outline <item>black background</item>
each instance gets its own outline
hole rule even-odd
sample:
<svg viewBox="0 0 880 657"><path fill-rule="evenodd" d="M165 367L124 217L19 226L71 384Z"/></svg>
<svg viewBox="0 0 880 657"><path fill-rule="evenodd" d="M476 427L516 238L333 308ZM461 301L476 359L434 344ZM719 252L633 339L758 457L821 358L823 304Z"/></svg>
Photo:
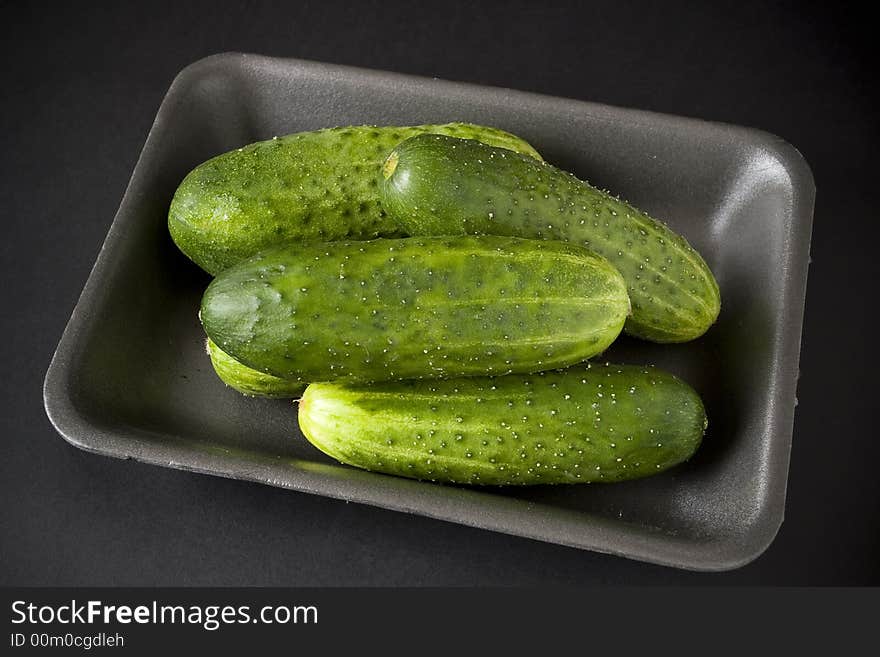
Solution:
<svg viewBox="0 0 880 657"><path fill-rule="evenodd" d="M0 199L2 274L0 472L0 585L332 585L671 584L880 584L880 448L868 403L876 394L875 359L867 338L877 270L877 131L870 24L865 17L815 3L686 2L476 3L268 2L0 3L0 60L3 64L0 115ZM226 50L320 60L493 85L747 125L778 134L799 148L813 169L818 188L786 518L777 539L758 561L730 573L698 575L264 486L180 472L85 454L57 436L42 410L41 385L49 360L102 243L161 99L178 70L201 57Z"/></svg>

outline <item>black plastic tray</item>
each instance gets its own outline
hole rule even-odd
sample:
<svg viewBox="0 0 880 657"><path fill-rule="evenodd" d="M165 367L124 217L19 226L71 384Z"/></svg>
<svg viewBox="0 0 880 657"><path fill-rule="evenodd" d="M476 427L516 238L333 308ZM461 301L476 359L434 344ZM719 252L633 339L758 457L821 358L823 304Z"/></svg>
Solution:
<svg viewBox="0 0 880 657"><path fill-rule="evenodd" d="M797 150L778 138L752 129L514 91L309 62L224 53L196 62L178 75L164 99L113 224L48 370L44 392L46 411L59 432L74 445L94 452L188 470L254 481L419 514L488 529L689 569L728 570L753 560L771 543L782 521L791 440L814 194L811 172ZM549 161L618 194L681 231L706 258L720 282L724 307L718 322L701 340L667 347L621 337L603 358L613 362L651 363L679 374L704 396L711 424L703 445L693 460L667 473L630 483L483 490L418 482L344 467L314 449L298 432L295 408L290 402L247 399L227 388L215 377L205 353L196 308L208 278L175 249L166 231L167 208L176 186L192 167L212 156L250 142L299 131L346 124L414 124L457 120L489 124L517 133L531 142Z"/></svg>

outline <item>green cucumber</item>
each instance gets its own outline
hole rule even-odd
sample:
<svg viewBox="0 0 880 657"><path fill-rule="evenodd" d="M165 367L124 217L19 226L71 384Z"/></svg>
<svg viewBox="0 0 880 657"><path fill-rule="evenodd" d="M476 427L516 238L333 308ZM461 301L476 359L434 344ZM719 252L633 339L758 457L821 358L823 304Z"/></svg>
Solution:
<svg viewBox="0 0 880 657"><path fill-rule="evenodd" d="M211 339L206 339L206 349L214 369L219 378L228 386L247 396L277 398L299 398L306 387L304 383L284 379L249 368L223 351Z"/></svg>
<svg viewBox="0 0 880 657"><path fill-rule="evenodd" d="M705 261L681 236L647 214L553 166L478 142L444 136L426 135L410 138L396 147L382 167L381 184L384 209L411 235L493 234L512 235L529 238L565 240L585 246L608 259L624 275L632 305L632 315L627 321L625 332L655 342L682 342L701 336L715 321L721 308L718 284Z"/></svg>
<svg viewBox="0 0 880 657"><path fill-rule="evenodd" d="M184 254L212 275L281 241L361 239L401 235L396 223L386 217L380 206L375 172L391 149L403 139L426 132L471 138L538 158L536 151L523 140L495 128L459 123L402 127L355 126L298 133L252 144L210 159L191 171L176 190L168 214L168 227L173 240Z"/></svg>
<svg viewBox="0 0 880 657"><path fill-rule="evenodd" d="M604 351L619 334L630 308L623 278L606 260L574 244L495 236L462 236L454 237L380 239L371 241L289 244L262 253L221 273L210 283L202 299L200 318L208 336L233 358L261 372L305 383L335 380L372 381L531 372L567 366Z"/></svg>
<svg viewBox="0 0 880 657"><path fill-rule="evenodd" d="M699 395L680 379L659 370L632 366L586 364L559 371L534 374L415 382L391 382L369 385L338 382L309 385L300 401L298 414L301 431L314 446L342 463L378 472L447 483L513 485L619 481L644 477L667 469L688 459L699 446L708 421Z"/></svg>

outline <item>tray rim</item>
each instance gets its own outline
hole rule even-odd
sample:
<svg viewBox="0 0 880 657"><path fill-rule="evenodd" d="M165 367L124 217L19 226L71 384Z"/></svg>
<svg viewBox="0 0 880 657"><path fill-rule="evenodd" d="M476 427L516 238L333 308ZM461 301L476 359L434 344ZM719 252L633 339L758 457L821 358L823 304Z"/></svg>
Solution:
<svg viewBox="0 0 880 657"><path fill-rule="evenodd" d="M783 341L779 358L785 372L774 372L784 396L795 397L800 356L816 183L808 163L794 146L774 134L754 128L684 116L491 86L308 60L225 51L202 58L184 67L174 78L159 107L110 227L49 364L43 384L43 403L51 424L66 441L83 451L198 473L249 481L409 513L483 529L687 570L720 571L736 569L758 558L773 542L783 521L793 429L794 407L777 413L772 444L765 459L776 473L761 501L780 499L776 512L763 505L748 537L751 544L677 541L669 534L659 534L632 544L633 536L624 525L599 517L580 541L562 541L551 532L523 531L503 521L514 518L517 510L501 512L500 517L482 518L480 522L453 514L455 509L479 509L483 492L457 488L455 508L444 510L419 505L431 496L427 491L408 504L382 499L375 486L349 486L345 492L332 485L332 479L306 471L284 470L289 475L287 481L273 477L271 465L199 452L199 462L192 461L193 450L165 441L159 454L148 437L157 433L132 426L127 432L111 431L91 421L76 406L66 386L72 375L70 351L87 325L86 309L100 303L100 282L105 272L114 266L113 255L125 237L123 229L128 207L136 201L133 189L140 181L145 164L156 147L157 134L174 109L176 97L192 82L220 66L293 66L319 74L331 73L351 77L399 80L410 84L439 85L462 94L490 93L554 103L563 102L594 116L627 114L631 119L675 121L696 128L722 129L747 139L773 157L788 173L793 193L791 224L801 228L787 248L800 250L800 260L792 256L793 271L788 272L787 303L793 311L785 320L796 339ZM631 542L626 549L614 549L614 542ZM376 473L366 473L370 478L389 476ZM428 482L410 482L419 486Z"/></svg>

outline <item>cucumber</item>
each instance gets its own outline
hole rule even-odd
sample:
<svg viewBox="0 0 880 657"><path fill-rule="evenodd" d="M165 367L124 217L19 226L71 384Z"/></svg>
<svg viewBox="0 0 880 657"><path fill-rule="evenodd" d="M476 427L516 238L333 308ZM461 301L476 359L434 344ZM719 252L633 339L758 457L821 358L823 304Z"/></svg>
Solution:
<svg viewBox="0 0 880 657"><path fill-rule="evenodd" d="M202 299L200 318L208 336L233 358L256 370L303 383L337 380L374 381L530 372L567 366L602 352L618 336L630 308L623 278L607 261L574 244L495 236L462 236L454 237L380 239L371 241L289 244L262 253L221 273L210 283Z"/></svg>
<svg viewBox="0 0 880 657"><path fill-rule="evenodd" d="M374 471L437 482L494 485L516 485L591 482L614 482L652 475L687 460L699 446L708 421L699 395L680 379L663 371L632 366L586 364L559 371L534 374L415 382L391 382L369 385L336 382L309 385L299 403L298 418L303 435L318 449L345 464Z"/></svg>
<svg viewBox="0 0 880 657"><path fill-rule="evenodd" d="M381 209L375 173L391 149L402 140L417 134L430 132L471 138L539 158L535 150L523 140L495 128L459 123L402 127L355 126L299 133L252 144L210 159L190 172L176 190L168 214L168 229L179 249L197 264L212 275L281 241L290 240L313 240L368 239L401 234L395 222L389 220Z"/></svg>
<svg viewBox="0 0 880 657"><path fill-rule="evenodd" d="M401 228L410 235L489 234L515 235L528 238L565 240L585 246L608 259L624 275L632 305L632 315L627 321L625 332L655 342L684 342L700 336L715 322L721 308L718 284L703 258L681 236L647 214L553 166L470 140L424 134L407 140L396 147L381 168L382 199L386 211L400 222Z"/></svg>
<svg viewBox="0 0 880 657"><path fill-rule="evenodd" d="M299 398L305 388L305 384L284 379L249 368L221 350L212 340L206 338L206 349L214 369L219 378L228 386L247 396L256 397L283 398Z"/></svg>

